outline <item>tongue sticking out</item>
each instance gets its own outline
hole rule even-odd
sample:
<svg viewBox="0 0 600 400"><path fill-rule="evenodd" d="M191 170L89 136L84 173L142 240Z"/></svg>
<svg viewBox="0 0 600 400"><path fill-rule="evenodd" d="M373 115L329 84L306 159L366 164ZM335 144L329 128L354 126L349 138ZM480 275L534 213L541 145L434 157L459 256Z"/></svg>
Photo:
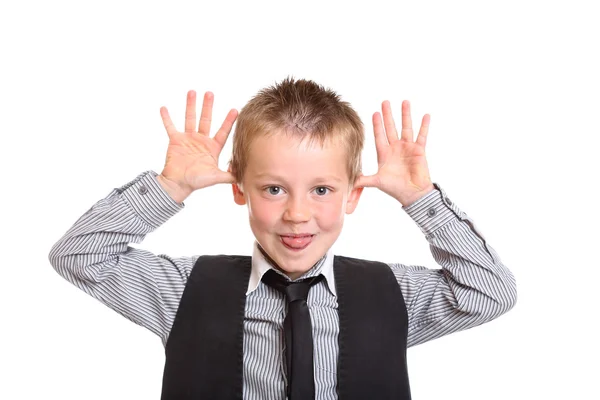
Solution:
<svg viewBox="0 0 600 400"><path fill-rule="evenodd" d="M284 244L289 247L295 249L301 249L307 246L312 240L312 236L294 237L285 236L281 236L281 238Z"/></svg>

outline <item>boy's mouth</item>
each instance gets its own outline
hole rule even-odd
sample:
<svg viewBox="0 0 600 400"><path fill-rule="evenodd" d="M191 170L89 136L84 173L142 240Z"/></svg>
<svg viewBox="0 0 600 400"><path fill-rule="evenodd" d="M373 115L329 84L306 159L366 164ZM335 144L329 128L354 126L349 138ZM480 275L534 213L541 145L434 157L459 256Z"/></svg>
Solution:
<svg viewBox="0 0 600 400"><path fill-rule="evenodd" d="M305 249L312 242L312 238L316 235L313 234L303 233L302 234L280 235L281 241L285 247L293 251L299 251Z"/></svg>

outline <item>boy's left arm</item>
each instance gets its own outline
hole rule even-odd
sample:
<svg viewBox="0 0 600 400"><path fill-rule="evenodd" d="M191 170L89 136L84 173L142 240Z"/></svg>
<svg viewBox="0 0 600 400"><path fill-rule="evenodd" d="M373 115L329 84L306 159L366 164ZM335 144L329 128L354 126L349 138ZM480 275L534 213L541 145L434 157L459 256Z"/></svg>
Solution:
<svg viewBox="0 0 600 400"><path fill-rule="evenodd" d="M430 245L432 255L442 269L430 269L423 266L396 264L389 264L400 286L407 307L409 324L407 346L413 346L455 332L471 328L496 318L512 308L517 299L515 278L477 228L472 220L453 203L438 184L434 183L435 189L409 205L403 208L419 227Z"/></svg>
<svg viewBox="0 0 600 400"><path fill-rule="evenodd" d="M504 265L470 218L448 199L441 187L431 181L425 153L430 120L430 116L425 114L416 140L414 141L409 101L402 102L402 128L399 136L394 122L390 103L386 100L382 104L383 121L379 112L372 115L378 164L377 174L370 176L360 176L354 184L354 190L361 191L365 187L376 187L400 202L405 210L420 227L430 244L433 257L443 269L431 269L421 266L390 265L400 285L408 311L408 347L454 332L467 329L491 320L512 308L516 301L516 286L514 276Z"/></svg>

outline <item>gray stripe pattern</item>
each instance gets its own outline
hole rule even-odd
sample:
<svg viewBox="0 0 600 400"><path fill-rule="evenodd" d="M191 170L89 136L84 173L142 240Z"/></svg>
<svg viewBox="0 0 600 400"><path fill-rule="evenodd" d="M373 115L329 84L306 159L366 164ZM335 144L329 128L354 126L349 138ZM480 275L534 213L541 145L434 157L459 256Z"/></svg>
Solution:
<svg viewBox="0 0 600 400"><path fill-rule="evenodd" d="M185 207L171 199L156 180L157 172L148 169L126 184L113 190L84 213L50 250L49 261L59 274L82 290L133 322L147 328L159 336L165 346L188 277L198 256L176 258L130 247L128 243L141 243L147 235ZM432 255L442 269L430 269L418 265L389 264L402 290L409 314L409 347L455 332L471 328L496 318L513 307L517 299L515 279L469 217L447 198L444 191L437 183L436 189L408 207L402 208L417 224L429 242ZM283 294L261 283L247 297L244 327L244 399L285 399L283 328L285 305ZM336 300L323 281L311 288L308 299L315 343L315 376L317 399L336 399L337 339L339 328ZM320 273L322 261L305 275L312 276Z"/></svg>

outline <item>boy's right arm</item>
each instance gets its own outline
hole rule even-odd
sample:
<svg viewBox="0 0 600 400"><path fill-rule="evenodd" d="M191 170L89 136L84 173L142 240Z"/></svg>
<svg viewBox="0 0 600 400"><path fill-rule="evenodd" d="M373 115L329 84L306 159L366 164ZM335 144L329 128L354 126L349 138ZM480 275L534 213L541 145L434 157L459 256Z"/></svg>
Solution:
<svg viewBox="0 0 600 400"><path fill-rule="evenodd" d="M169 140L165 164L160 176L153 171L146 171L127 184L114 190L104 199L98 202L82 216L52 248L49 255L50 262L61 275L78 287L132 321L149 329L160 336L165 345L177 311L180 299L193 266L199 256L174 258L131 247L129 243L140 243L146 235L156 229L184 207L183 200L196 190L221 183L232 183L236 180L231 172L221 171L218 166L218 159L237 116L237 110L231 109L222 125L213 138L210 137L213 95L210 91L205 93L200 119L197 127L196 120L196 92L189 91L187 97L184 132L177 131L166 108L162 107L160 112Z"/></svg>
<svg viewBox="0 0 600 400"><path fill-rule="evenodd" d="M115 188L107 197L99 201L78 219L75 223L51 249L48 259L56 271L68 281L135 323L145 327L155 333L166 343L187 279L198 256L174 258L163 254L156 255L148 251L131 247L128 243L141 243L147 234L153 231L186 206L175 201L157 179L158 175L152 170L139 174L135 179L119 188Z"/></svg>

